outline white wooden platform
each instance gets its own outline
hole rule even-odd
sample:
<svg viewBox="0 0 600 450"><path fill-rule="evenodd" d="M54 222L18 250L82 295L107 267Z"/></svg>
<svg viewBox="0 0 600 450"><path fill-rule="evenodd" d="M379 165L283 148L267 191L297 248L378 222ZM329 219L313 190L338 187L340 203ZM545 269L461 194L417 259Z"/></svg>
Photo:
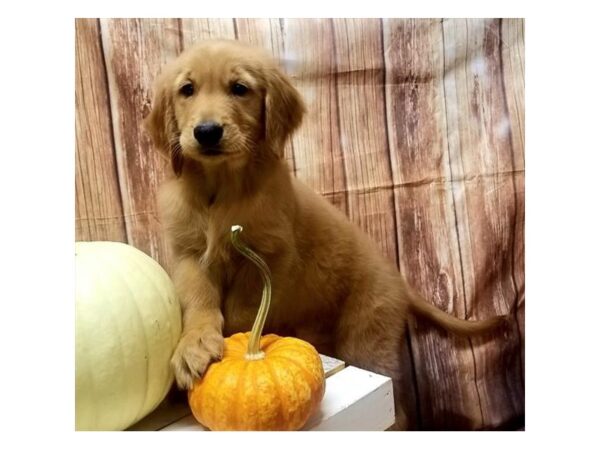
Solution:
<svg viewBox="0 0 600 450"><path fill-rule="evenodd" d="M308 421L303 430L318 431L375 431L388 429L394 422L394 407L392 382L390 378L351 366L345 367L342 361L322 356L326 377L326 391L320 407ZM127 430L185 431L208 431L197 422L191 414L187 404L163 404L150 415Z"/></svg>

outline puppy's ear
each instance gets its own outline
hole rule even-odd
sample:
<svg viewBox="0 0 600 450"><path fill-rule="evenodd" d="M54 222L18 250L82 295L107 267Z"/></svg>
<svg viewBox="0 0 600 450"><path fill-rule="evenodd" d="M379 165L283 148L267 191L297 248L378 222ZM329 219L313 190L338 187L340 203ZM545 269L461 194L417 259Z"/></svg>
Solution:
<svg viewBox="0 0 600 450"><path fill-rule="evenodd" d="M154 96L150 113L144 120L144 127L151 137L154 144L160 152L170 158L172 167L174 172L177 176L181 175L184 161L178 137L178 130L172 102L172 94L168 88L168 84L165 76L161 76L156 82L154 88Z"/></svg>
<svg viewBox="0 0 600 450"><path fill-rule="evenodd" d="M300 94L285 75L276 68L271 68L266 73L265 118L265 138L268 145L279 157L283 157L283 148L287 139L292 133L301 124L305 111L305 106Z"/></svg>

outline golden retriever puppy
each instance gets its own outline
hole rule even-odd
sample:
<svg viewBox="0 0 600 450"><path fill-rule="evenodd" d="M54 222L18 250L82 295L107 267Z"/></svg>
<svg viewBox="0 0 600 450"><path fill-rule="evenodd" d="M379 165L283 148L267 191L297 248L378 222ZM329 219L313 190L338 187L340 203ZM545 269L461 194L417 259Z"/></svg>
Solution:
<svg viewBox="0 0 600 450"><path fill-rule="evenodd" d="M272 272L273 298L264 332L296 336L312 343L322 353L336 356L348 363L397 378L399 374L400 345L408 313L412 312L425 317L451 331L468 335L488 330L503 322L505 316L474 322L457 319L435 308L409 288L393 264L381 255L369 238L332 205L293 176L283 159L284 143L301 123L305 108L301 96L271 59L261 51L234 41L206 41L185 51L164 69L155 84L153 107L145 122L156 146L170 158L175 176L161 187L159 194L159 210L177 262L172 274L183 309L183 334L171 360L179 388L191 388L195 378L201 377L208 365L222 356L224 335L250 330L261 298L262 281L255 267L235 251L230 242L230 227L235 224L244 226L243 240L265 259Z"/></svg>

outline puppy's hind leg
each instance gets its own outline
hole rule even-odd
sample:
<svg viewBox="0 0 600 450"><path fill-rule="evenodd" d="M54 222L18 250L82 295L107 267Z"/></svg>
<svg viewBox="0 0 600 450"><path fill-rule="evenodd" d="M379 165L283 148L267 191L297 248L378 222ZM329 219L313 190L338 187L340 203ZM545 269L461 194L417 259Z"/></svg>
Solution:
<svg viewBox="0 0 600 450"><path fill-rule="evenodd" d="M415 405L410 359L407 348L403 341L405 330L407 304L396 298L386 298L384 293L371 292L367 294L353 293L347 301L346 306L338 324L336 340L336 356L348 364L390 377L393 381L396 422L393 430L413 429L417 427Z"/></svg>

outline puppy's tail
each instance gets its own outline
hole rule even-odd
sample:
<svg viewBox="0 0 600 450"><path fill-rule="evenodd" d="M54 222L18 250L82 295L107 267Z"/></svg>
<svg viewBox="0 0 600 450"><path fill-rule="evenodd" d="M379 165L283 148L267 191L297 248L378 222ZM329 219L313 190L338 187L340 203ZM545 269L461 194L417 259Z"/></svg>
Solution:
<svg viewBox="0 0 600 450"><path fill-rule="evenodd" d="M410 288L408 288L410 302L411 312L416 315L425 318L447 330L461 336L472 336L492 331L507 324L510 317L510 312L508 315L496 316L485 320L473 321L463 320L450 315L426 301L422 296Z"/></svg>

